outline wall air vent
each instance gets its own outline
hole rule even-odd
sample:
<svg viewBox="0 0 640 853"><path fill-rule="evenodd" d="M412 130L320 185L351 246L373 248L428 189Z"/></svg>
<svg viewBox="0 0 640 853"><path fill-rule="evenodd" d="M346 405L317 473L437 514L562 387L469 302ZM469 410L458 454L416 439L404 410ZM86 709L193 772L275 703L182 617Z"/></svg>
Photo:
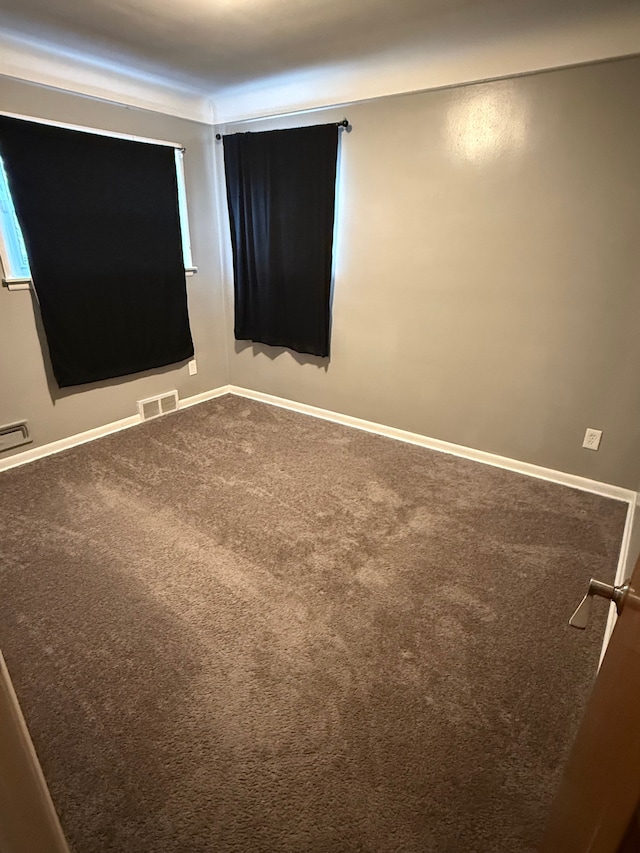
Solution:
<svg viewBox="0 0 640 853"><path fill-rule="evenodd" d="M177 390L168 394L162 395L159 399L160 406L162 414L166 414L170 412L178 410L178 395Z"/></svg>
<svg viewBox="0 0 640 853"><path fill-rule="evenodd" d="M7 450L13 449L25 444L31 443L32 439L29 433L27 422L23 421L2 426L0 426L0 453Z"/></svg>
<svg viewBox="0 0 640 853"><path fill-rule="evenodd" d="M137 402L139 414L142 420L147 420L178 410L178 391L172 391L161 395L143 400Z"/></svg>

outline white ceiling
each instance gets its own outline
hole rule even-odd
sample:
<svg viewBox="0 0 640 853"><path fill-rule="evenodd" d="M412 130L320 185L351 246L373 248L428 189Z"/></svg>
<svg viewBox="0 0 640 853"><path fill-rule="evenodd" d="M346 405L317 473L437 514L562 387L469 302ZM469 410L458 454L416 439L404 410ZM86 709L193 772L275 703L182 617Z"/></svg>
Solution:
<svg viewBox="0 0 640 853"><path fill-rule="evenodd" d="M0 0L0 25L13 32L29 35L157 74L209 93L252 80L291 71L361 60L381 53L411 51L421 46L426 52L441 50L443 45L464 47L469 41L490 40L506 32L525 32L554 24L561 25L606 11L608 17L640 5L635 0L441 0Z"/></svg>
<svg viewBox="0 0 640 853"><path fill-rule="evenodd" d="M304 101L299 88L317 86L320 74L334 74L336 91L349 91L348 80L360 69L367 68L368 88L354 85L350 94L371 96L458 81L450 63L454 60L461 67L484 48L487 59L500 43L510 42L511 61L501 66L489 61L471 66L459 77L510 73L640 51L640 3L636 0L0 0L0 34L25 38L111 68L139 74L213 98L246 97L275 81L299 80L290 98ZM536 38L536 53L548 52L546 60L527 56L527 50ZM446 55L449 66L439 76L430 72ZM407 68L410 57L414 74L399 74L398 69ZM371 82L378 74L378 88ZM517 53L523 54L519 68Z"/></svg>

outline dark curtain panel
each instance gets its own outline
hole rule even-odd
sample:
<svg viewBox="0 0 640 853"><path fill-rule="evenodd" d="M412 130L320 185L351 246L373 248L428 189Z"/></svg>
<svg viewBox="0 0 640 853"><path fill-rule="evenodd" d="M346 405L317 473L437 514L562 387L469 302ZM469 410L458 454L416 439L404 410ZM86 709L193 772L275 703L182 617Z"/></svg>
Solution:
<svg viewBox="0 0 640 853"><path fill-rule="evenodd" d="M55 377L61 388L129 374L185 360L194 355L188 317L184 265L182 253L174 151L168 147L117 139L0 116L0 152L5 164L17 215L24 233L34 285L41 311Z"/></svg>
<svg viewBox="0 0 640 853"><path fill-rule="evenodd" d="M224 156L233 253L235 294L235 338L241 340L250 340L320 356L329 356L330 318L330 293L338 129L336 124L258 133L243 133L224 137Z"/></svg>

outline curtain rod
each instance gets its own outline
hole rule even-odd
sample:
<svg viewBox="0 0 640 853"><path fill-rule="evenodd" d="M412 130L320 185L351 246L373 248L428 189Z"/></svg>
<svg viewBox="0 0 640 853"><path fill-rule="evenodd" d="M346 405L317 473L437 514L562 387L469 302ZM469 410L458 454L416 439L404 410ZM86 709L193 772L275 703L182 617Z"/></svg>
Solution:
<svg viewBox="0 0 640 853"><path fill-rule="evenodd" d="M339 128L341 127L346 128L350 127L349 126L349 122L346 118L334 124ZM219 133L216 133L215 137L218 142L223 139L223 135ZM246 121L252 121L251 119ZM233 122L230 123L233 124ZM258 120L260 119L255 119Z"/></svg>

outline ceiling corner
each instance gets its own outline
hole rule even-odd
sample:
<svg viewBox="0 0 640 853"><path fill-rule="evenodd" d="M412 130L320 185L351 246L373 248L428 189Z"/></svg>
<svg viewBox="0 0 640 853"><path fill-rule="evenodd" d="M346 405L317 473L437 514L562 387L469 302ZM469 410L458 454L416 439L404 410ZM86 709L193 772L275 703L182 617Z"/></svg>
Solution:
<svg viewBox="0 0 640 853"><path fill-rule="evenodd" d="M161 113L210 125L214 125L215 109L211 97L206 93L180 86L159 76L141 72L123 64L96 60L90 56L5 31L0 31L0 75L106 101Z"/></svg>

